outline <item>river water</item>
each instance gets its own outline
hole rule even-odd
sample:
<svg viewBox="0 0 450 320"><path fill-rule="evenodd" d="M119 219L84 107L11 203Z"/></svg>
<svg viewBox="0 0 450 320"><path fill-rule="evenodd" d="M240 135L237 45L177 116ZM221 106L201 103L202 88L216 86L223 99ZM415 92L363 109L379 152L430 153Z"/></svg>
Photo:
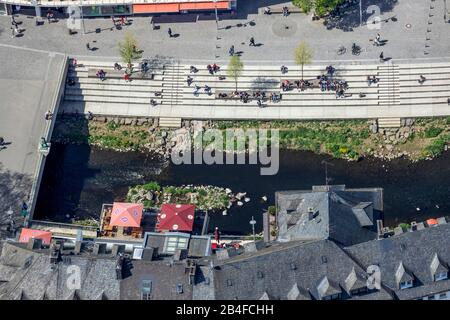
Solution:
<svg viewBox="0 0 450 320"><path fill-rule="evenodd" d="M47 160L36 209L35 219L48 219L64 222L73 217L99 216L102 204L124 200L128 187L150 181L157 181L162 185L203 184L227 187L236 192L246 192L251 201L240 207L234 206L225 217L219 212L211 216L210 231L217 225L225 234L251 234L251 227L249 221L253 215L257 222L256 227L257 232L262 229L262 213L274 200L275 191L280 190L311 189L312 185L325 184L325 170L321 160L329 161L328 172L332 184L344 184L349 188L384 187L385 216L385 225L394 226L401 222L422 221L432 217L446 216L450 211L450 151L435 160L412 163L404 159L399 159L388 162L375 159L365 159L356 163L342 160L333 160L326 156L300 151L280 151L280 170L276 176L261 176L259 165L176 165L161 162L150 155L137 152L122 153L102 150L84 145L64 145L54 143ZM267 196L268 203L262 202L261 196Z"/></svg>

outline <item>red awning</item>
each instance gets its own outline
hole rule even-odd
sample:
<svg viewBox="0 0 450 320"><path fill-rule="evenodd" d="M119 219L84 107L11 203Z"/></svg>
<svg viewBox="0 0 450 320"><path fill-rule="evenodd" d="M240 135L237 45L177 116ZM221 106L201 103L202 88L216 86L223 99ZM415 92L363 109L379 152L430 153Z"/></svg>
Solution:
<svg viewBox="0 0 450 320"><path fill-rule="evenodd" d="M166 204L162 204L161 211L158 215L158 223L156 227L157 231L186 231L190 232L193 228L194 217L195 213L195 205Z"/></svg>
<svg viewBox="0 0 450 320"><path fill-rule="evenodd" d="M215 3L211 0L210 1L190 2L176 2L170 3L138 4L133 4L133 13L176 13L185 10L214 10L215 8L219 9L230 9L230 5L229 1L219 1Z"/></svg>
<svg viewBox="0 0 450 320"><path fill-rule="evenodd" d="M111 214L110 226L133 227L140 228L143 211L143 204L127 203L119 203L117 202L113 204L113 208Z"/></svg>
<svg viewBox="0 0 450 320"><path fill-rule="evenodd" d="M180 10L212 10L216 8L219 9L230 9L229 2L227 1L218 1L216 4L212 1L206 2L207 1L203 2L196 2L184 3L180 3Z"/></svg>
<svg viewBox="0 0 450 320"><path fill-rule="evenodd" d="M177 3L171 3L167 4L134 4L133 7L133 13L170 13L179 12L179 4Z"/></svg>
<svg viewBox="0 0 450 320"><path fill-rule="evenodd" d="M429 219L425 222L427 222L428 226L437 225L438 223L437 219Z"/></svg>
<svg viewBox="0 0 450 320"><path fill-rule="evenodd" d="M50 245L51 239L52 237L52 233L48 231L40 230L33 229L23 228L20 235L19 240L19 242L26 243L28 243L30 239L34 238L37 239L42 239L42 243L46 245Z"/></svg>

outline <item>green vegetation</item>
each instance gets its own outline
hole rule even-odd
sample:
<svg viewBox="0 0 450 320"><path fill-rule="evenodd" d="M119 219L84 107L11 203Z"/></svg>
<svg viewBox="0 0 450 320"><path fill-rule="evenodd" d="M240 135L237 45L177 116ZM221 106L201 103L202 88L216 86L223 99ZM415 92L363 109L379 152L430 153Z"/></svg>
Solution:
<svg viewBox="0 0 450 320"><path fill-rule="evenodd" d="M329 154L336 158L356 160L363 156L379 156L380 152L387 152L386 145L390 144L391 154L405 153L411 160L420 160L432 158L440 155L444 150L446 145L450 143L450 117L426 118L417 119L407 136L394 142L387 139L380 133L374 134L369 131L369 122L365 120L300 121L256 121L252 120L240 121L215 121L211 123L211 127L220 130L224 136L226 129L278 129L280 138L280 148L310 151L321 154ZM162 146L161 131L157 130L150 132L146 126L119 124L118 120L109 122L87 121L85 119L72 117L72 118L57 120L52 139L55 142L88 144L111 150L122 151L145 151L154 150ZM208 140L205 136L203 143L204 147L214 144L214 137ZM248 141L245 141L245 150L249 151ZM237 150L237 141L234 141L234 150Z"/></svg>
<svg viewBox="0 0 450 320"><path fill-rule="evenodd" d="M132 62L141 58L142 57L142 53L138 51L137 46L137 41L132 34L133 33L127 32L123 41L118 43L118 46L121 58L122 58L123 62L127 64L127 66L130 66Z"/></svg>
<svg viewBox="0 0 450 320"><path fill-rule="evenodd" d="M314 9L315 14L319 16L319 17L323 17L325 16L333 10L339 5L343 3L346 0L293 0L292 3L296 6L300 8L305 12L308 13L312 10Z"/></svg>
<svg viewBox="0 0 450 320"><path fill-rule="evenodd" d="M401 223L397 226L401 227L404 232L408 231L410 228L411 227L410 224L405 223Z"/></svg>
<svg viewBox="0 0 450 320"><path fill-rule="evenodd" d="M198 209L205 211L218 210L227 208L232 200L233 194L227 194L226 189L212 186L195 186L191 185L185 186L166 186L162 187L156 182L150 182L146 184L134 186L129 188L126 199L127 202L139 203L143 203L145 208L152 208L160 205L164 203L191 204L195 204Z"/></svg>
<svg viewBox="0 0 450 320"><path fill-rule="evenodd" d="M303 73L304 65L310 64L312 61L313 55L312 51L305 42L303 42L299 44L295 50L294 55L295 60L296 64L301 66L301 77L303 81Z"/></svg>
<svg viewBox="0 0 450 320"><path fill-rule="evenodd" d="M230 128L240 128L244 129L253 128L278 129L280 138L280 148L285 149L291 149L311 151L317 153L326 153L331 154L337 158L356 160L361 156L362 152L361 145L370 135L366 121L358 120L352 121L266 121L262 121L258 122L254 121L237 122L231 121L220 121L215 123L216 127L222 130Z"/></svg>
<svg viewBox="0 0 450 320"><path fill-rule="evenodd" d="M99 222L91 218L87 218L89 219L77 220L72 220L72 224L76 225L92 227L99 227Z"/></svg>
<svg viewBox="0 0 450 320"><path fill-rule="evenodd" d="M238 88L237 83L239 78L241 75L244 67L242 62L239 56L237 55L233 55L230 60L227 70L227 75L235 80L235 89L237 92Z"/></svg>
<svg viewBox="0 0 450 320"><path fill-rule="evenodd" d="M275 216L276 212L276 207L274 206L269 206L268 209L268 213L273 216Z"/></svg>
<svg viewBox="0 0 450 320"><path fill-rule="evenodd" d="M425 137L428 138L434 138L440 135L444 130L445 129L438 127L433 126L426 128L425 133Z"/></svg>

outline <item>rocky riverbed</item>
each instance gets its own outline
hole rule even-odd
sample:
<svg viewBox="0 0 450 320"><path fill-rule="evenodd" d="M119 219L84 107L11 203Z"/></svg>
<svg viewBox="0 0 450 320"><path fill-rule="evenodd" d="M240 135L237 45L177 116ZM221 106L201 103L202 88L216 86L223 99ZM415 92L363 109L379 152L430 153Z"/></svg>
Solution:
<svg viewBox="0 0 450 320"><path fill-rule="evenodd" d="M193 140L195 132L212 128L223 131L229 129L241 128L246 129L278 129L280 133L280 145L282 149L304 150L322 154L329 154L336 158L355 160L368 156L389 160L401 157L405 157L413 161L430 159L438 155L447 147L447 143L450 139L450 119L445 118L423 119L402 119L400 128L379 128L376 120L322 121L208 121L183 120L181 128L175 129L161 128L158 124L158 119L150 118L129 118L94 116L88 119L82 116L68 116L58 119L52 140L61 143L86 143L100 148L122 152L135 151L150 151L154 154L167 159L173 151L186 150Z"/></svg>

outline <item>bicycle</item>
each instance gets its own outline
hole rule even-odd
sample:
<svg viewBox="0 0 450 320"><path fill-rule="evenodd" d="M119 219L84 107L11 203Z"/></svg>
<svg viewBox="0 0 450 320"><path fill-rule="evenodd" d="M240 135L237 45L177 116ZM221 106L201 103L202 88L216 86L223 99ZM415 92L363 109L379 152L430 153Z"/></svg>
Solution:
<svg viewBox="0 0 450 320"><path fill-rule="evenodd" d="M340 46L338 50L337 49L337 54L340 55L342 55L346 53L346 48L344 46Z"/></svg>
<svg viewBox="0 0 450 320"><path fill-rule="evenodd" d="M355 55L360 55L361 51L361 48L357 45L354 43L353 42L352 49L352 54Z"/></svg>

